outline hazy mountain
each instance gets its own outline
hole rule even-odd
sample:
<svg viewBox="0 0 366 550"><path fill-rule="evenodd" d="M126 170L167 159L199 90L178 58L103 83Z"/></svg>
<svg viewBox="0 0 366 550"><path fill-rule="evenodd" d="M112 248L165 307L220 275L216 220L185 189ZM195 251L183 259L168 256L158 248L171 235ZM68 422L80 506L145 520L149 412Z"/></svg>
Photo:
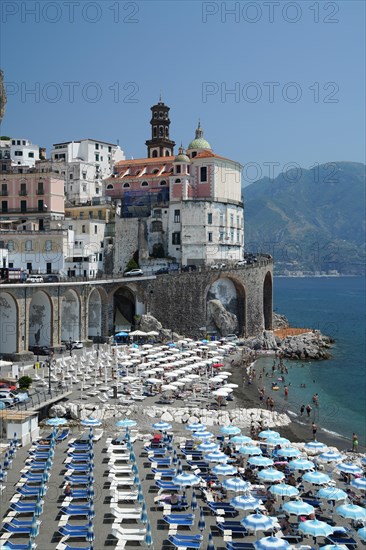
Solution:
<svg viewBox="0 0 366 550"><path fill-rule="evenodd" d="M322 165L313 170L290 171L279 175L276 179L263 178L243 189L245 212L245 247L247 251L260 251L270 253L274 256L277 273L289 270L327 271L336 270L344 274L360 274L364 272L365 249L365 164L350 162L334 162Z"/></svg>

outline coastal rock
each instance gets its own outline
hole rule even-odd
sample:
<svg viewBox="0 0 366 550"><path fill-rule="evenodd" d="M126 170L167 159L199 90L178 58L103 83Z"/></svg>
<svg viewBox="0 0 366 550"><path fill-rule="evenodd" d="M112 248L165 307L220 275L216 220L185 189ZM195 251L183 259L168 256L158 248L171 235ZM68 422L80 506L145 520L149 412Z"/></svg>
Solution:
<svg viewBox="0 0 366 550"><path fill-rule="evenodd" d="M223 305L219 300L216 299L208 301L208 313L212 321L220 332L221 336L225 336L237 332L238 325L237 316L227 311Z"/></svg>
<svg viewBox="0 0 366 550"><path fill-rule="evenodd" d="M77 420L79 417L78 410L78 406L74 403L68 403L66 409L66 413L69 418L73 420Z"/></svg>
<svg viewBox="0 0 366 550"><path fill-rule="evenodd" d="M320 360L327 359L331 357L329 350L332 340L328 337L320 333L320 331L314 330L314 331L301 334L294 336L288 336L281 341L281 352L285 358L304 360L308 359L315 360Z"/></svg>
<svg viewBox="0 0 366 550"><path fill-rule="evenodd" d="M145 332L155 331L160 333L161 329L163 328L161 323L153 316L149 314L143 314L141 317L139 325L140 330L141 330Z"/></svg>
<svg viewBox="0 0 366 550"><path fill-rule="evenodd" d="M284 328L288 328L289 326L289 322L287 318L283 315L273 312L272 322L274 330Z"/></svg>
<svg viewBox="0 0 366 550"><path fill-rule="evenodd" d="M167 411L163 413L161 417L161 421L167 422L171 422L175 419L174 418L171 413Z"/></svg>
<svg viewBox="0 0 366 550"><path fill-rule="evenodd" d="M50 409L48 414L50 418L58 417L62 417L66 416L66 409L63 405L59 404L54 404Z"/></svg>
<svg viewBox="0 0 366 550"><path fill-rule="evenodd" d="M253 341L252 347L256 350L278 350L278 344L275 336L273 331L265 330L262 334L256 337Z"/></svg>

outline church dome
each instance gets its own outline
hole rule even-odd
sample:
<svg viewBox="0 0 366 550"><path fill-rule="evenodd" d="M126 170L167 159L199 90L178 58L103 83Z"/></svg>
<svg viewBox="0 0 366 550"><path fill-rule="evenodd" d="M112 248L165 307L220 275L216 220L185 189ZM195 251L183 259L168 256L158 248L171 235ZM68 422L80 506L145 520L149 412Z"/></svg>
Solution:
<svg viewBox="0 0 366 550"><path fill-rule="evenodd" d="M174 162L189 163L190 163L190 158L185 154L183 146L181 145L180 149L179 147L179 152L177 156L175 157Z"/></svg>
<svg viewBox="0 0 366 550"><path fill-rule="evenodd" d="M211 146L208 142L208 141L204 139L203 135L203 131L199 121L195 134L195 139L194 139L189 143L188 150L195 149L207 149L212 150Z"/></svg>

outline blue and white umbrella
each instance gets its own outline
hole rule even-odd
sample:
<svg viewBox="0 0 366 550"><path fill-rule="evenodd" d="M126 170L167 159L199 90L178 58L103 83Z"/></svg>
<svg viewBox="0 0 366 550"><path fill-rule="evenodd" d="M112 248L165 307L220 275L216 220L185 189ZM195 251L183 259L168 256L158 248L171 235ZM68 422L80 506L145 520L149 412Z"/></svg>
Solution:
<svg viewBox="0 0 366 550"><path fill-rule="evenodd" d="M319 459L329 462L340 460L344 457L339 453L334 451L328 451L324 453L323 453L318 456Z"/></svg>
<svg viewBox="0 0 366 550"><path fill-rule="evenodd" d="M282 497L291 497L296 496L299 494L299 490L295 487L284 483L280 483L278 484L272 485L269 489L269 491L273 494L275 494Z"/></svg>
<svg viewBox="0 0 366 550"><path fill-rule="evenodd" d="M303 458L299 458L297 459L291 460L288 465L290 469L295 470L301 470L305 471L308 470L312 470L315 468L315 464L311 461Z"/></svg>
<svg viewBox="0 0 366 550"><path fill-rule="evenodd" d="M205 455L205 459L210 462L222 462L226 463L229 459L228 455L220 451L215 451L208 453Z"/></svg>
<svg viewBox="0 0 366 550"><path fill-rule="evenodd" d="M264 467L273 466L274 462L273 460L267 457L265 457L261 455L256 455L258 456L252 456L248 459L248 463L255 466L262 466Z"/></svg>
<svg viewBox="0 0 366 550"><path fill-rule="evenodd" d="M140 478L138 474L137 473L134 477L134 484L137 485L141 485L141 483Z"/></svg>
<svg viewBox="0 0 366 550"><path fill-rule="evenodd" d="M204 430L201 431L193 432L192 437L195 439L203 440L212 438L213 436L214 438L214 434L208 431Z"/></svg>
<svg viewBox="0 0 366 550"><path fill-rule="evenodd" d="M95 486L92 485L88 486L87 492L87 496L89 500L93 500L95 492L94 491L94 487Z"/></svg>
<svg viewBox="0 0 366 550"><path fill-rule="evenodd" d="M236 474L237 474L237 468L232 465L228 464L218 464L217 466L213 467L211 471L216 475L220 475L229 476Z"/></svg>
<svg viewBox="0 0 366 550"><path fill-rule="evenodd" d="M134 473L135 475L138 474L138 469L136 463L133 463L132 468L133 475Z"/></svg>
<svg viewBox="0 0 366 550"><path fill-rule="evenodd" d="M336 487L324 487L317 492L316 496L330 501L332 500L336 501L339 500L343 500L347 499L348 496L346 492Z"/></svg>
<svg viewBox="0 0 366 550"><path fill-rule="evenodd" d="M31 527L29 535L31 539L33 539L37 537L39 533L39 523L37 520L36 516L34 515L32 520Z"/></svg>
<svg viewBox="0 0 366 550"><path fill-rule="evenodd" d="M327 450L327 446L324 444L315 440L316 441L312 441L305 444L305 449L308 451L321 453L326 451Z"/></svg>
<svg viewBox="0 0 366 550"><path fill-rule="evenodd" d="M198 529L202 532L205 530L206 526L205 518L204 517L203 508L200 508L200 512L198 524Z"/></svg>
<svg viewBox="0 0 366 550"><path fill-rule="evenodd" d="M52 426L59 426L64 425L68 422L67 421L65 418L55 417L47 420L46 424Z"/></svg>
<svg viewBox="0 0 366 550"><path fill-rule="evenodd" d="M194 423L191 423L186 426L186 429L191 431L193 432L201 430L205 430L206 429L206 425L198 422Z"/></svg>
<svg viewBox="0 0 366 550"><path fill-rule="evenodd" d="M355 475L359 475L363 473L363 470L359 467L352 463L349 463L344 462L337 464L336 467L339 471L350 474Z"/></svg>
<svg viewBox="0 0 366 550"><path fill-rule="evenodd" d="M162 421L155 423L152 426L153 429L159 431L167 431L171 429L172 429L172 425L166 422Z"/></svg>
<svg viewBox="0 0 366 550"><path fill-rule="evenodd" d="M277 451L277 455L281 457L290 458L294 457L298 457L300 454L300 453L299 449L292 447L285 447L287 448L282 448Z"/></svg>
<svg viewBox="0 0 366 550"><path fill-rule="evenodd" d="M35 517L39 517L43 512L43 502L40 497L36 502L35 509L34 513Z"/></svg>
<svg viewBox="0 0 366 550"><path fill-rule="evenodd" d="M256 514L251 514L245 517L241 520L241 524L245 527L250 531L256 532L261 530L264 531L272 528L274 524L274 520L270 517L259 513L254 513Z"/></svg>
<svg viewBox="0 0 366 550"><path fill-rule="evenodd" d="M265 537L260 539L254 543L255 550L288 550L293 547L286 541L280 538L275 537L271 536L269 537Z"/></svg>
<svg viewBox="0 0 366 550"><path fill-rule="evenodd" d="M9 459L9 455L8 452L5 452L4 458L4 462L3 466L4 470L6 470L10 468L11 464L11 459Z"/></svg>
<svg viewBox="0 0 366 550"><path fill-rule="evenodd" d="M366 465L366 457L364 457L361 459L361 463L364 465Z"/></svg>
<svg viewBox="0 0 366 550"><path fill-rule="evenodd" d="M147 509L145 502L143 502L142 505L141 513L140 517L140 521L144 524L145 524L148 522L148 518Z"/></svg>
<svg viewBox="0 0 366 550"><path fill-rule="evenodd" d="M147 523L145 539L145 543L147 547L151 547L153 543L152 537L151 528L150 522Z"/></svg>
<svg viewBox="0 0 366 550"><path fill-rule="evenodd" d="M323 521L315 520L306 520L299 525L299 531L306 535L310 535L314 537L325 537L329 536L333 532L335 528Z"/></svg>
<svg viewBox="0 0 366 550"><path fill-rule="evenodd" d="M220 433L224 435L230 435L234 436L240 434L241 431L240 428L239 428L235 426L230 425L226 426L222 426L220 429Z"/></svg>
<svg viewBox="0 0 366 550"><path fill-rule="evenodd" d="M101 420L91 417L88 418L83 420L82 419L81 424L82 426L91 427L96 427L101 425L102 424Z"/></svg>
<svg viewBox="0 0 366 550"><path fill-rule="evenodd" d="M241 454L254 456L255 455L260 455L262 454L262 450L257 446L253 445L246 445L241 447L240 447L238 451Z"/></svg>
<svg viewBox="0 0 366 550"><path fill-rule="evenodd" d="M182 473L172 478L172 482L177 485L184 486L192 486L200 484L201 478L193 474L187 473Z"/></svg>
<svg viewBox="0 0 366 550"><path fill-rule="evenodd" d="M47 489L47 488L46 484L42 481L40 486L39 487L39 495L40 497L44 497L46 493Z"/></svg>
<svg viewBox="0 0 366 550"><path fill-rule="evenodd" d="M215 550L215 548L211 531L209 533L208 539L207 550Z"/></svg>
<svg viewBox="0 0 366 550"><path fill-rule="evenodd" d="M273 430L267 429L268 430L264 430L259 433L258 436L263 439L267 439L271 437L276 438L280 437L280 436L279 432Z"/></svg>
<svg viewBox="0 0 366 550"><path fill-rule="evenodd" d="M357 521L366 522L366 511L363 507L353 504L348 503L340 505L336 508L336 512L343 517L349 519Z"/></svg>
<svg viewBox="0 0 366 550"><path fill-rule="evenodd" d="M258 472L257 477L261 480L265 482L271 482L280 481L284 479L285 477L284 473L274 468L268 468Z"/></svg>
<svg viewBox="0 0 366 550"><path fill-rule="evenodd" d="M248 495L241 495L234 498L230 501L230 503L235 509L242 510L257 510L262 503L262 500L257 499L252 496Z"/></svg>
<svg viewBox="0 0 366 550"><path fill-rule="evenodd" d="M243 445L246 444L253 443L253 439L248 436L247 436L240 434L241 435L236 435L230 438L230 442L235 444L239 444Z"/></svg>
<svg viewBox="0 0 366 550"><path fill-rule="evenodd" d="M303 481L305 481L314 485L325 485L331 481L330 477L326 474L324 474L318 471L312 471L305 473L302 477Z"/></svg>
<svg viewBox="0 0 366 550"><path fill-rule="evenodd" d="M95 510L93 501L91 501L91 503L89 507L87 515L89 522L94 518L95 514Z"/></svg>
<svg viewBox="0 0 366 550"><path fill-rule="evenodd" d="M133 449L130 453L129 458L130 461L134 463L136 462L136 456L134 452L133 453Z"/></svg>
<svg viewBox="0 0 366 550"><path fill-rule="evenodd" d="M220 446L219 445L214 443L215 442L204 441L204 442L200 444L197 446L197 450L202 452L204 453L211 452L219 450Z"/></svg>
<svg viewBox="0 0 366 550"><path fill-rule="evenodd" d="M222 482L222 486L228 490L234 491L237 492L247 491L251 488L249 487L251 486L249 482L245 481L241 478L237 477L233 477L226 479Z"/></svg>
<svg viewBox="0 0 366 550"><path fill-rule="evenodd" d="M366 477L362 477L364 478L357 478L351 481L351 485L357 489L362 491L366 491Z"/></svg>
<svg viewBox="0 0 366 550"><path fill-rule="evenodd" d="M178 459L177 452L175 448L174 448L173 452L172 463L175 467L177 465Z"/></svg>
<svg viewBox="0 0 366 550"><path fill-rule="evenodd" d="M139 486L138 490L138 494L137 499L139 503L141 503L145 501L141 486Z"/></svg>
<svg viewBox="0 0 366 550"><path fill-rule="evenodd" d="M89 519L88 526L88 527L86 535L86 539L88 542L92 542L94 539L94 531L93 522L90 520Z"/></svg>
<svg viewBox="0 0 366 550"><path fill-rule="evenodd" d="M197 509L197 497L195 492L193 489L192 493L191 508L193 512Z"/></svg>
<svg viewBox="0 0 366 550"><path fill-rule="evenodd" d="M271 438L267 438L267 439L265 442L269 445L275 446L279 445L283 446L292 444L291 443L289 439L282 437L269 437Z"/></svg>
<svg viewBox="0 0 366 550"><path fill-rule="evenodd" d="M128 428L133 427L137 425L137 422L134 420L127 418L126 418L116 422L116 427L124 428Z"/></svg>
<svg viewBox="0 0 366 550"><path fill-rule="evenodd" d="M366 527L360 528L357 532L358 537L363 541L366 542Z"/></svg>
<svg viewBox="0 0 366 550"><path fill-rule="evenodd" d="M314 507L311 505L299 499L300 500L295 500L287 502L283 504L282 509L288 513L290 514L297 515L302 515L306 516L311 514L314 513Z"/></svg>

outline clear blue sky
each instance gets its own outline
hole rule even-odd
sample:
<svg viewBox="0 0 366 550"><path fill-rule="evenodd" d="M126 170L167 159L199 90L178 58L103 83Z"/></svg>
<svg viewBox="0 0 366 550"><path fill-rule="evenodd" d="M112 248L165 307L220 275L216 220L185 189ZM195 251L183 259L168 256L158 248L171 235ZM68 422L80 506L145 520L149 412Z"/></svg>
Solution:
<svg viewBox="0 0 366 550"><path fill-rule="evenodd" d="M0 134L27 138L49 150L53 143L87 137L114 142L118 139L128 158L146 156L145 140L150 137L150 106L157 101L161 89L164 101L171 107L171 138L188 146L200 117L206 138L217 153L234 159L249 167L246 173L249 179L255 179L256 165L259 175L269 175L265 163L279 163L280 168L293 161L307 168L313 164L341 160L365 162L365 5L364 1L318 2L177 2L63 1L3 0L1 4L1 63L8 86L8 103ZM236 6L240 9L234 14L228 13Z"/></svg>

